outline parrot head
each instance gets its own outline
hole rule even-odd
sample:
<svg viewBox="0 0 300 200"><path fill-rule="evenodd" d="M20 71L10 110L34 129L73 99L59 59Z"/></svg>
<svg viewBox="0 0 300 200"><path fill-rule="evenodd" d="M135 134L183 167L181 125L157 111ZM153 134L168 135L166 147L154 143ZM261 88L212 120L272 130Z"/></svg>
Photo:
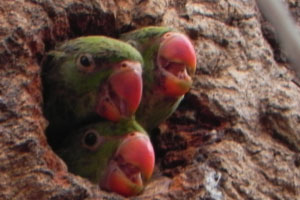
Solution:
<svg viewBox="0 0 300 200"><path fill-rule="evenodd" d="M83 118L92 113L113 121L118 121L123 118L127 118L133 115L137 108L140 102L142 93L142 68L143 60L139 52L131 46L121 41L103 36L86 36L67 41L47 55L44 77L48 91L52 92L49 96L51 105L48 109L52 110L53 102L61 101L66 112L72 112L75 118Z"/></svg>
<svg viewBox="0 0 300 200"><path fill-rule="evenodd" d="M145 62L145 76L149 76L148 74L152 71L155 78L149 81L156 82L156 88L163 92L166 96L177 97L184 95L190 88L192 84L192 77L196 70L196 54L193 46L189 38L183 34L166 27L146 27L124 34L121 38L136 47L143 55Z"/></svg>
<svg viewBox="0 0 300 200"><path fill-rule="evenodd" d="M117 123L107 121L90 125L73 134L69 134L65 141L65 145L59 150L57 152L68 165L69 171L87 178L98 185L103 189L120 194L124 196L131 196L139 194L144 188L146 183L150 178L154 168L155 160L154 151L150 139L141 127L134 121L129 121Z"/></svg>

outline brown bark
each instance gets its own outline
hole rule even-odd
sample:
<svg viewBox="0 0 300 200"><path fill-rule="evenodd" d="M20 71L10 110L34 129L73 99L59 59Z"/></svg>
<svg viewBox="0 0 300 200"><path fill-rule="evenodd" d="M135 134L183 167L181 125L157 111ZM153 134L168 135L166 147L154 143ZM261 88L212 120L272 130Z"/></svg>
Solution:
<svg viewBox="0 0 300 200"><path fill-rule="evenodd" d="M121 33L146 25L161 25L174 27L188 34L193 40L197 51L198 67L193 88L174 115L157 129L153 139L157 154L157 167L155 175L143 194L132 199L299 199L300 192L300 89L292 81L293 73L287 69L285 60L280 57L272 28L260 15L253 0L186 0L182 1L168 0L89 0L1 0L0 5L0 199L123 199L120 196L100 191L97 186L82 178L67 172L66 166L52 151L48 145L44 133L46 122L41 109L42 93L39 64L46 51L53 48L56 43L76 36L98 34L116 37ZM298 1L288 0L289 5L299 22L299 5Z"/></svg>

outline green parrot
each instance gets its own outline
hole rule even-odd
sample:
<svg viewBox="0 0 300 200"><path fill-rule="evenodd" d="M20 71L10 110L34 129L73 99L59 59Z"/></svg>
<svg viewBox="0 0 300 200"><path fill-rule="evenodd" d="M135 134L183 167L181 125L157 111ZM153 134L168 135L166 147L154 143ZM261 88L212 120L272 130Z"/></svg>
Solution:
<svg viewBox="0 0 300 200"><path fill-rule="evenodd" d="M117 123L110 121L104 121L88 125L68 135L63 142L63 147L55 152L66 162L70 172L84 177L97 184L103 189L110 191L115 192L124 196L130 196L139 194L143 189L146 183L150 178L153 172L155 161L154 151L150 140L143 128L135 120L122 120Z"/></svg>
<svg viewBox="0 0 300 200"><path fill-rule="evenodd" d="M142 95L142 68L143 60L139 52L130 45L118 40L103 36L86 36L70 40L60 45L54 50L48 53L43 62L43 68L42 75L44 90L44 114L50 123L47 129L47 133L50 144L57 140L57 136L67 133L73 128L75 129L88 122L94 121L98 121L102 118L116 122L122 119L129 118L133 116L139 105Z"/></svg>
<svg viewBox="0 0 300 200"><path fill-rule="evenodd" d="M189 38L185 35L167 27L156 27L152 26L139 29L121 35L120 39L130 44L140 51L144 59L143 78L143 94L141 102L136 114L136 118L143 127L149 131L158 125L172 114L176 109L186 93L188 92L192 85L192 77L195 73L196 69L196 54L193 46Z"/></svg>

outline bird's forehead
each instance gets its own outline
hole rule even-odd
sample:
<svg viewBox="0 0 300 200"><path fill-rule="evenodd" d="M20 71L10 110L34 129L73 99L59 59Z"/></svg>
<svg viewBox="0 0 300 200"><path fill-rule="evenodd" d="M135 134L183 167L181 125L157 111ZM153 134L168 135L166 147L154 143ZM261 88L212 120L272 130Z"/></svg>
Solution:
<svg viewBox="0 0 300 200"><path fill-rule="evenodd" d="M150 40L154 38L159 37L165 33L173 30L171 28L161 27L151 27L143 29L138 29L138 30L123 34L126 36L124 37L133 38L136 40Z"/></svg>
<svg viewBox="0 0 300 200"><path fill-rule="evenodd" d="M97 64L98 63L116 63L125 60L131 60L140 61L139 56L129 51L123 50L125 51L120 51L120 48L99 48L92 45L87 48L78 47L74 47L70 46L71 47L66 48L65 52L67 57L71 56L75 58L77 58L82 55L87 54L91 55L91 56Z"/></svg>

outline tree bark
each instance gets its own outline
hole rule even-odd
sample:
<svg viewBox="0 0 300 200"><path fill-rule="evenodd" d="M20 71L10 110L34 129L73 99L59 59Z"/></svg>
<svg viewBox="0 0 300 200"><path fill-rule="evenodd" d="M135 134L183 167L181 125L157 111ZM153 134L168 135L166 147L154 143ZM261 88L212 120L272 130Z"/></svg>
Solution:
<svg viewBox="0 0 300 200"><path fill-rule="evenodd" d="M300 199L300 89L292 80L295 74L288 68L288 64L277 44L273 29L264 19L258 10L254 0L118 0L114 1L108 0L1 0L0 5L0 199L123 199L123 197L102 191L87 180L69 173L65 164L51 149L47 142L44 132L47 122L42 113L42 90L40 72L40 63L45 52L54 48L55 44L81 35L107 35L115 38L121 33L148 25L160 25L174 27L190 36L196 48L198 65L193 88L186 96L180 107L170 119L159 126L152 138L157 156L156 173L142 194L132 198L140 200L149 199ZM298 22L300 5L296 0L286 0Z"/></svg>

